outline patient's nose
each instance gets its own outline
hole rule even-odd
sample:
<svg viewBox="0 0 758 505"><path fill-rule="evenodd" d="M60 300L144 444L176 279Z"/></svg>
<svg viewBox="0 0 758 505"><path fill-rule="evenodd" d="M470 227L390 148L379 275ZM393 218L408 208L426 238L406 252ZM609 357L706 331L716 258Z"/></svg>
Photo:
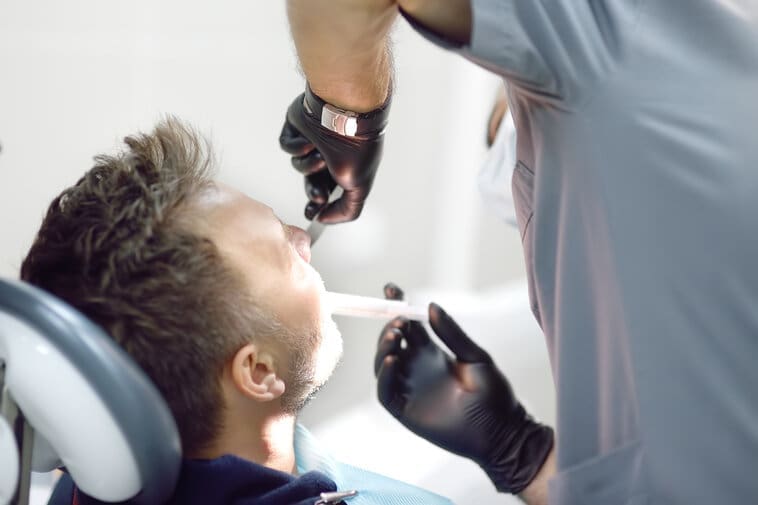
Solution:
<svg viewBox="0 0 758 505"><path fill-rule="evenodd" d="M291 232L291 239L294 246L299 255L307 262L310 263L311 257L311 248L310 250L311 239L309 235L301 228L294 226L290 226Z"/></svg>

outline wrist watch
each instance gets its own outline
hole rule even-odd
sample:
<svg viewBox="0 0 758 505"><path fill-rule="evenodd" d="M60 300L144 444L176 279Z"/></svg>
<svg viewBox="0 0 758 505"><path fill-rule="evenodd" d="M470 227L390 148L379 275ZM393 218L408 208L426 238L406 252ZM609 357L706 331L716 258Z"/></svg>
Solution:
<svg viewBox="0 0 758 505"><path fill-rule="evenodd" d="M304 108L307 114L319 122L321 126L344 137L376 137L382 135L387 125L392 93L391 85L386 101L378 108L366 113L359 113L345 110L325 102L312 91L308 84L303 99Z"/></svg>

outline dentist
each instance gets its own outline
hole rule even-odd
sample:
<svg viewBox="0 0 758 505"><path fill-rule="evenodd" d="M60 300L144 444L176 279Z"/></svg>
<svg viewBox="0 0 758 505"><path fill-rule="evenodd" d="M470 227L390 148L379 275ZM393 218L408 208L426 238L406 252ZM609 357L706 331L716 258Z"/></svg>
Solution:
<svg viewBox="0 0 758 505"><path fill-rule="evenodd" d="M424 438L480 463L500 491L522 494L530 503L583 504L755 503L758 499L755 463L758 459L758 227L758 148L754 126L758 118L758 6L741 0L287 0L291 31L309 86L289 107L280 143L306 178L307 216L329 224L356 219L361 213L380 161L392 94L388 33L399 12L425 37L504 77L518 135L518 158L512 180L517 219L523 242L533 312L546 336L558 398L555 449L551 430L530 419L493 363L438 306L430 306L431 327L452 352L453 358L434 344L421 326L394 320L382 333L377 353L378 392L383 405L401 422ZM337 184L344 189L343 197L328 205L328 195Z"/></svg>

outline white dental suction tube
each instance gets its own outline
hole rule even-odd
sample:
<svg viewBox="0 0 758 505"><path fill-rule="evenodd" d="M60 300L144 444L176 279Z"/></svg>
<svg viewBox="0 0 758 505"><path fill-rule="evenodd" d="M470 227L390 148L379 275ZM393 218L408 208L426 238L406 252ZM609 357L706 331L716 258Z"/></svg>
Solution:
<svg viewBox="0 0 758 505"><path fill-rule="evenodd" d="M400 316L404 316L409 319L428 323L428 307L413 306L404 301L386 299L347 294L328 292L327 299L331 306L331 310L333 315L378 319L391 319Z"/></svg>

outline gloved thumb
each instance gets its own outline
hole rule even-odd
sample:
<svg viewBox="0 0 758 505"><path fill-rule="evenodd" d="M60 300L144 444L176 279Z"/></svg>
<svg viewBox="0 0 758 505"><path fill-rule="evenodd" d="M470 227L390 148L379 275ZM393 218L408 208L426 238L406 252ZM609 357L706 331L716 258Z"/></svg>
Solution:
<svg viewBox="0 0 758 505"><path fill-rule="evenodd" d="M429 306L429 321L433 330L437 335L453 353L459 361L466 363L490 363L492 360L488 353L471 340L452 318L437 304L431 303Z"/></svg>

